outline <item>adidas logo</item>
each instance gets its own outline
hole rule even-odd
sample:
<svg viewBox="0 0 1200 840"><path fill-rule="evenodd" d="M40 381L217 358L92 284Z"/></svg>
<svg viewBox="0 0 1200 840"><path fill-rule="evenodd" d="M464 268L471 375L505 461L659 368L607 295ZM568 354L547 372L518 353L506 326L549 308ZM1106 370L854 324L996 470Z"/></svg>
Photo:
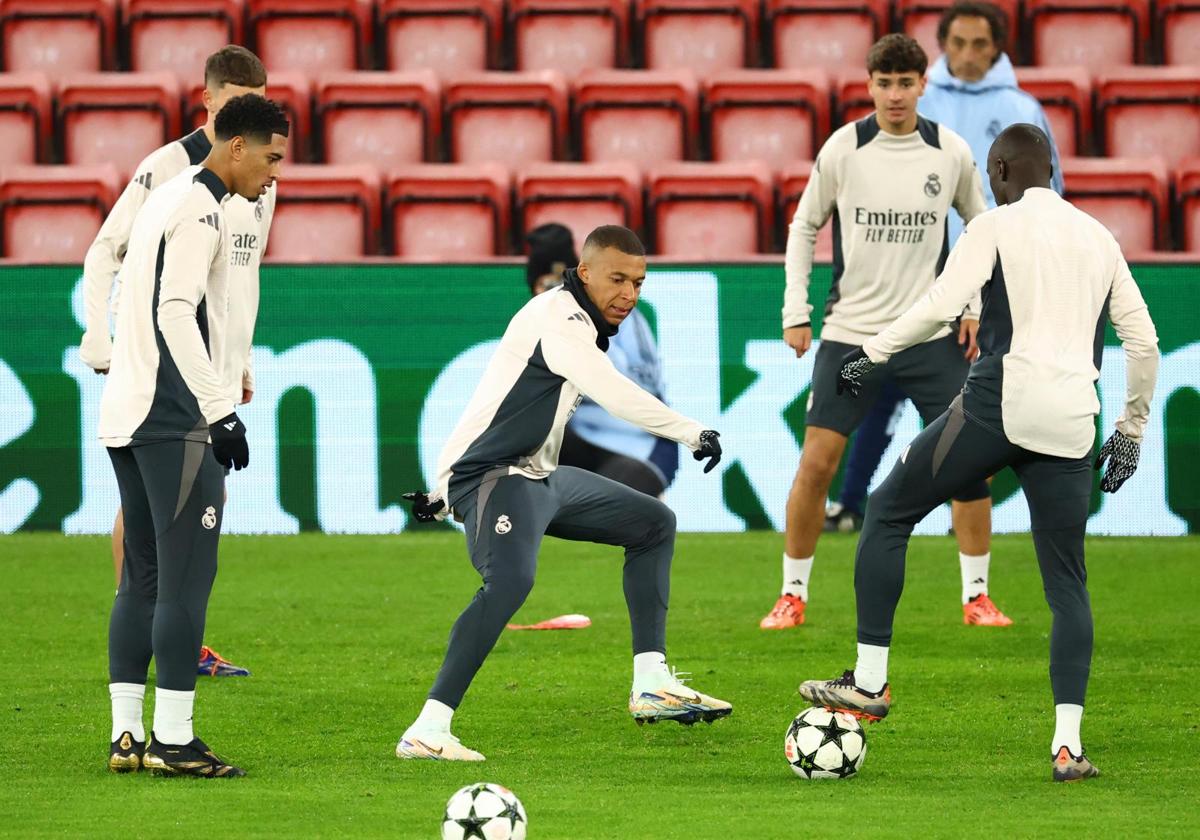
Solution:
<svg viewBox="0 0 1200 840"><path fill-rule="evenodd" d="M142 186L149 191L152 189L152 173L147 172L137 176L134 180L134 182Z"/></svg>
<svg viewBox="0 0 1200 840"><path fill-rule="evenodd" d="M983 577L979 577L971 582L973 585L978 585L983 584L986 582Z"/></svg>
<svg viewBox="0 0 1200 840"><path fill-rule="evenodd" d="M233 432L237 425L237 422L236 421L223 424L224 428L228 431Z"/></svg>
<svg viewBox="0 0 1200 840"><path fill-rule="evenodd" d="M210 226L219 231L220 229L219 218L219 214L211 213L200 218L199 221Z"/></svg>
<svg viewBox="0 0 1200 840"><path fill-rule="evenodd" d="M580 312L576 312L568 317L568 320L578 321L582 323L587 324L588 322L587 318Z"/></svg>

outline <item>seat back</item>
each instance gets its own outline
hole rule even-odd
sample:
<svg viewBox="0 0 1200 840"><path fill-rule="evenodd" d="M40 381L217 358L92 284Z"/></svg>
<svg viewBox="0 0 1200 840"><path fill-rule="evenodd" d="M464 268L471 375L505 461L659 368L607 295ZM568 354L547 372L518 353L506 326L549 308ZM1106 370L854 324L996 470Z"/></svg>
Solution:
<svg viewBox="0 0 1200 840"><path fill-rule="evenodd" d="M655 253L698 259L725 259L767 251L773 217L771 175L765 165L755 162L738 163L674 163L652 168L647 174L648 211L653 228Z"/></svg>
<svg viewBox="0 0 1200 840"><path fill-rule="evenodd" d="M711 77L703 87L712 156L714 161L736 161L759 160L776 170L792 161L813 159L829 131L829 89L827 76L820 69L811 71L751 70L728 71Z"/></svg>
<svg viewBox="0 0 1200 840"><path fill-rule="evenodd" d="M645 66L652 69L685 69L702 76L713 72L753 66L757 58L758 3L753 0L637 0L638 10L642 20Z"/></svg>
<svg viewBox="0 0 1200 840"><path fill-rule="evenodd" d="M247 0L247 24L258 55L269 71L285 70L302 72L313 78L323 72L356 69L359 65L370 37L373 8L371 0Z"/></svg>
<svg viewBox="0 0 1200 840"><path fill-rule="evenodd" d="M514 0L509 5L510 27L513 33L516 68L522 71L555 70L570 80L586 69L611 69L624 64L627 58L624 46L629 42L628 3L623 0Z"/></svg>
<svg viewBox="0 0 1200 840"><path fill-rule="evenodd" d="M642 224L642 177L636 166L625 163L582 164L574 163L542 163L525 166L516 175L517 224L518 238L540 225L553 222L563 224L571 230L576 243L582 244L590 232L600 225L617 224L638 231Z"/></svg>
<svg viewBox="0 0 1200 840"><path fill-rule="evenodd" d="M1154 251L1166 244L1167 202L1167 170L1160 159L1094 158L1065 158L1062 162L1066 197L1077 207L1102 222L1113 234L1127 256Z"/></svg>
<svg viewBox="0 0 1200 840"><path fill-rule="evenodd" d="M813 167L813 163L806 161L797 161L783 168L780 172L777 182L779 201L779 243L786 245L788 230L803 192L810 180ZM814 259L819 262L831 262L833 254L833 217L819 230L815 246Z"/></svg>
<svg viewBox="0 0 1200 840"><path fill-rule="evenodd" d="M242 42L243 0L124 0L123 11L129 43L130 69L140 72L172 72L186 85L202 77L206 58L226 44Z"/></svg>
<svg viewBox="0 0 1200 840"><path fill-rule="evenodd" d="M1104 138L1104 152L1112 156L1142 158L1161 157L1170 166L1195 155L1200 146L1200 67L1125 68L1097 78L1097 115Z"/></svg>
<svg viewBox="0 0 1200 840"><path fill-rule="evenodd" d="M1159 18L1158 30L1162 37L1161 53L1165 64L1172 65L1200 65L1200 4L1192 0L1159 0L1157 7Z"/></svg>
<svg viewBox="0 0 1200 840"><path fill-rule="evenodd" d="M380 222L380 179L376 168L366 164L331 166L298 164L288 166L279 181L276 208L273 217L267 255L273 258L297 262L353 260L377 253L377 233Z"/></svg>
<svg viewBox="0 0 1200 840"><path fill-rule="evenodd" d="M36 164L43 156L51 134L51 94L49 81L43 73L0 73L0 166Z"/></svg>
<svg viewBox="0 0 1200 840"><path fill-rule="evenodd" d="M1131 65L1144 60L1144 42L1149 36L1148 0L1117 2L1113 0L1027 0L1026 8L1029 21L1033 62L1038 65L1060 65L1083 66L1094 73L1116 66Z"/></svg>
<svg viewBox="0 0 1200 840"><path fill-rule="evenodd" d="M1019 87L1036 98L1042 106L1052 131L1060 156L1077 156L1090 149L1092 132L1092 85L1090 75L1084 67L1018 67L1016 73Z"/></svg>
<svg viewBox="0 0 1200 840"><path fill-rule="evenodd" d="M3 46L4 72L42 72L54 80L72 74L100 71L111 66L116 33L116 0L5 0L0 5L0 40Z"/></svg>
<svg viewBox="0 0 1200 840"><path fill-rule="evenodd" d="M833 121L834 128L856 121L875 112L874 104L869 92L865 73L852 72L843 76L838 84L837 93L836 117Z"/></svg>
<svg viewBox="0 0 1200 840"><path fill-rule="evenodd" d="M1181 246L1183 250L1192 253L1200 253L1200 158L1193 158L1182 163L1175 172L1175 193L1178 203L1180 218Z"/></svg>
<svg viewBox="0 0 1200 840"><path fill-rule="evenodd" d="M111 163L124 175L129 175L148 153L179 135L179 114L180 92L177 80L173 74L101 73L66 77L59 86L58 117L62 133L63 157L68 164L93 165Z"/></svg>
<svg viewBox="0 0 1200 840"><path fill-rule="evenodd" d="M793 69L820 67L829 72L841 72L850 67L864 67L870 46L890 27L890 8L887 0L768 0L766 5L775 67Z"/></svg>
<svg viewBox="0 0 1200 840"><path fill-rule="evenodd" d="M80 263L120 191L120 176L114 167L105 165L93 167L71 166L12 166L0 171L0 257L29 262Z"/></svg>
<svg viewBox="0 0 1200 840"><path fill-rule="evenodd" d="M576 131L583 161L627 161L642 165L651 165L663 161L686 159L691 152L691 141L698 132L696 82L690 73L679 71L588 71L580 75L575 87Z"/></svg>
<svg viewBox="0 0 1200 840"><path fill-rule="evenodd" d="M437 260L456 260L489 258L505 252L508 233L509 201L509 174L504 167L490 163L474 165L420 165L400 168L391 172L388 179L387 200L391 242L390 253L402 257Z"/></svg>
<svg viewBox="0 0 1200 840"><path fill-rule="evenodd" d="M553 70L534 73L494 72L461 77L447 84L444 89L444 109L449 157L456 162L469 163L497 162L511 167L537 161L548 161L560 156L567 133L568 117L568 102L566 81Z"/></svg>
<svg viewBox="0 0 1200 840"><path fill-rule="evenodd" d="M502 0L381 0L379 7L382 47L388 70L399 71L428 69L445 78L458 74L482 72L494 63L494 45L500 43L503 23Z"/></svg>
<svg viewBox="0 0 1200 840"><path fill-rule="evenodd" d="M440 93L437 78L430 70L403 73L371 72L326 74L316 84L316 113L321 126L323 158L328 163L369 163L384 170L401 165L421 162L432 157L433 145L440 134Z"/></svg>

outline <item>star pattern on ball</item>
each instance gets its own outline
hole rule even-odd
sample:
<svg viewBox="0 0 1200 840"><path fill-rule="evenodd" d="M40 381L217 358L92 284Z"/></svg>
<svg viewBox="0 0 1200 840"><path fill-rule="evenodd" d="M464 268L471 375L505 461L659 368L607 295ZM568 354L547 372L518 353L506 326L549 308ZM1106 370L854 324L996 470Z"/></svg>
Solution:
<svg viewBox="0 0 1200 840"><path fill-rule="evenodd" d="M822 739L818 747L823 746L828 743L833 743L842 749L842 736L854 730L841 725L837 718L836 714L832 714L829 722L823 726L812 727L822 733Z"/></svg>
<svg viewBox="0 0 1200 840"><path fill-rule="evenodd" d="M474 805L472 805L470 812L465 818L452 820L463 828L464 832L463 836L464 840L471 840L471 838L478 838L478 840L488 840L482 830L489 821L489 818L482 818L477 816Z"/></svg>
<svg viewBox="0 0 1200 840"><path fill-rule="evenodd" d="M508 819L510 822L510 831L514 831L517 824L524 821L524 819L517 807L515 802L506 800L506 808L496 816L496 819Z"/></svg>

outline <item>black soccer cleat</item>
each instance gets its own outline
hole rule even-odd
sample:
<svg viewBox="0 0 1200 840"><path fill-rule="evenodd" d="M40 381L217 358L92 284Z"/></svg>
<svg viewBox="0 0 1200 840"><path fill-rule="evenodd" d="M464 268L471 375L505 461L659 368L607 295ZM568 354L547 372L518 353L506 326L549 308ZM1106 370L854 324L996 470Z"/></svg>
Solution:
<svg viewBox="0 0 1200 840"><path fill-rule="evenodd" d="M826 681L814 680L806 681L799 686L798 693L813 704L834 711L847 713L861 720L877 721L887 716L891 706L890 684L885 684L879 692L868 692L858 687L855 681L853 670L846 670L841 677Z"/></svg>
<svg viewBox="0 0 1200 840"><path fill-rule="evenodd" d="M125 731L110 745L110 756L108 764L110 771L117 773L137 772L142 766L143 754L146 747L146 743L135 740L130 731Z"/></svg>
<svg viewBox="0 0 1200 840"><path fill-rule="evenodd" d="M183 775L210 778L246 776L245 771L240 768L230 765L214 754L202 740L195 738L187 745L169 745L158 742L152 732L141 763L146 769L157 775L179 776Z"/></svg>

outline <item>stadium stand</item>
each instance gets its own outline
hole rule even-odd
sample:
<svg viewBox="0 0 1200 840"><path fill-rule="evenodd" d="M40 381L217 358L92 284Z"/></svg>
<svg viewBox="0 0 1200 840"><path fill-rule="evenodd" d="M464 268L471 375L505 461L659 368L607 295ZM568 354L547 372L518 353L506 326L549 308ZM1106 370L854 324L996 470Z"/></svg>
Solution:
<svg viewBox="0 0 1200 840"><path fill-rule="evenodd" d="M516 220L514 227L518 239L527 232L545 223L556 222L564 225L572 231L575 241L581 243L595 227L605 224L619 224L640 232L642 225L642 175L636 167L626 163L538 163L524 167L515 174Z"/></svg>
<svg viewBox="0 0 1200 840"><path fill-rule="evenodd" d="M303 72L311 77L334 70L352 70L365 65L366 46L372 38L373 0L247 0L247 33L254 49L269 71L292 70Z"/></svg>
<svg viewBox="0 0 1200 840"><path fill-rule="evenodd" d="M692 152L693 140L698 134L697 85L693 76L685 71L652 71L615 70L611 71L586 71L575 84L575 133L580 149L580 157L586 161L628 161L641 166L653 165L663 161L688 159Z"/></svg>
<svg viewBox="0 0 1200 840"><path fill-rule="evenodd" d="M1200 157L1183 162L1175 172L1174 189L1178 204L1180 239L1182 250L1195 254L1200 252Z"/></svg>
<svg viewBox="0 0 1200 840"><path fill-rule="evenodd" d="M937 37L937 28L939 20L945 10L953 4L954 0L895 0L894 12L897 28L916 39L926 51L932 64L941 52ZM1002 9L1007 16L1010 30L1009 45L1009 56L1014 55L1014 45L1019 44L1019 25L1020 21L1018 0L988 0L994 5Z"/></svg>
<svg viewBox="0 0 1200 840"><path fill-rule="evenodd" d="M868 90L867 80L865 72L851 71L842 77L837 87L836 106L836 118L832 127L837 128L850 122L856 121L874 111L874 104Z"/></svg>
<svg viewBox="0 0 1200 840"><path fill-rule="evenodd" d="M1092 80L1086 69L1081 67L1017 67L1016 72L1019 87L1039 100L1047 116L1060 156L1076 156L1090 152L1092 130Z"/></svg>
<svg viewBox="0 0 1200 840"><path fill-rule="evenodd" d="M1109 228L1129 258L1152 252L1165 245L1166 224L1168 217L1168 180L1166 167L1160 159L1100 158L1062 158L1066 197L1082 210L1095 217Z"/></svg>
<svg viewBox="0 0 1200 840"><path fill-rule="evenodd" d="M304 73L279 71L270 73L268 78L267 95L280 103L288 117L290 126L287 160L291 162L304 162L309 160L308 146L311 134L311 109L312 83ZM184 131L188 131L204 124L207 115L202 102L203 83L199 77L193 80L187 95Z"/></svg>
<svg viewBox="0 0 1200 840"><path fill-rule="evenodd" d="M58 90L57 107L64 161L69 164L92 165L112 163L123 176L129 177L137 165L149 152L180 135L180 90L176 77L169 73L96 73L71 76L62 80Z"/></svg>
<svg viewBox="0 0 1200 840"><path fill-rule="evenodd" d="M486 259L507 252L510 191L510 176L505 168L496 164L464 165L430 165L402 167L388 174L386 192L388 227L391 239L389 253L402 257L436 260Z"/></svg>
<svg viewBox="0 0 1200 840"><path fill-rule="evenodd" d="M848 67L863 67L870 47L878 37L889 30L890 10L888 0L766 0L766 20L774 67L791 69L821 67L830 72L842 72Z"/></svg>
<svg viewBox="0 0 1200 840"><path fill-rule="evenodd" d="M652 230L651 240L656 253L691 259L716 259L741 257L769 250L773 230L773 187L770 170L760 162L734 163L672 163L651 168L647 174L647 214Z"/></svg>
<svg viewBox="0 0 1200 840"><path fill-rule="evenodd" d="M823 70L805 71L771 70L738 70L715 74L704 83L704 112L712 160L717 161L761 160L776 170L792 161L813 159L829 131L829 81Z"/></svg>
<svg viewBox="0 0 1200 840"><path fill-rule="evenodd" d="M521 71L555 70L568 79L574 79L581 71L591 69L613 69L626 64L630 58L626 46L630 43L629 4L626 0L510 0L509 17L516 68Z"/></svg>
<svg viewBox="0 0 1200 840"><path fill-rule="evenodd" d="M429 69L444 77L460 73L478 72L497 65L498 47L502 40L503 20L503 0L381 0L378 11L381 41L380 52L385 58L385 67L391 71Z"/></svg>
<svg viewBox="0 0 1200 840"><path fill-rule="evenodd" d="M370 163L383 169L431 160L440 137L441 107L439 80L430 70L405 72L356 72L327 74L317 80L315 112L320 129L322 160L334 164Z"/></svg>
<svg viewBox="0 0 1200 840"><path fill-rule="evenodd" d="M1160 156L1171 166L1186 158L1193 157L1200 148L1200 67L1130 67L1104 73L1097 78L1096 89L1097 122L1103 137L1103 152L1112 157L1143 157Z"/></svg>
<svg viewBox="0 0 1200 840"><path fill-rule="evenodd" d="M1165 64L1200 65L1200 0L1158 0L1155 6L1157 16L1156 27L1160 44L1160 50Z"/></svg>
<svg viewBox="0 0 1200 840"><path fill-rule="evenodd" d="M44 159L52 130L51 87L45 75L37 72L0 74L0 166L35 164Z"/></svg>
<svg viewBox="0 0 1200 840"><path fill-rule="evenodd" d="M243 0L123 0L121 9L128 43L129 67L136 72L173 72L185 85L202 76L206 57L228 43L242 43Z"/></svg>
<svg viewBox="0 0 1200 840"><path fill-rule="evenodd" d="M314 165L296 164L287 167L287 178L279 180L276 207L268 243L268 256L297 262L351 260L377 253L377 233L380 228L380 177L375 167L367 164L351 165Z"/></svg>
<svg viewBox="0 0 1200 840"><path fill-rule="evenodd" d="M117 27L116 0L1 0L0 5L0 46L3 50L3 68L7 71L40 71L55 79L71 74L100 71L113 66Z"/></svg>
<svg viewBox="0 0 1200 840"><path fill-rule="evenodd" d="M783 168L780 172L777 181L777 190L779 198L779 211L778 242L786 243L787 231L804 190L811 176L813 164L807 161L797 161ZM831 220L818 231L815 249L815 259L819 261L831 261L833 252L833 225Z"/></svg>
<svg viewBox="0 0 1200 840"><path fill-rule="evenodd" d="M634 0L643 33L644 66L653 69L687 69L701 76L713 72L755 65L757 60L758 0Z"/></svg>
<svg viewBox="0 0 1200 840"><path fill-rule="evenodd" d="M527 73L497 72L470 75L447 83L443 92L446 141L449 158L455 162L470 163L497 162L511 167L530 162L554 160L562 155L568 129L569 115L567 85L561 75L553 70Z"/></svg>
<svg viewBox="0 0 1200 840"><path fill-rule="evenodd" d="M12 166L0 171L0 256L20 261L57 263L82 262L85 254L122 187L121 176L113 166Z"/></svg>
<svg viewBox="0 0 1200 840"><path fill-rule="evenodd" d="M1144 60L1144 47L1149 35L1149 0L1133 0L1129 2L1113 0L1026 0L1033 65L1081 65L1096 73L1115 66L1134 64Z"/></svg>

